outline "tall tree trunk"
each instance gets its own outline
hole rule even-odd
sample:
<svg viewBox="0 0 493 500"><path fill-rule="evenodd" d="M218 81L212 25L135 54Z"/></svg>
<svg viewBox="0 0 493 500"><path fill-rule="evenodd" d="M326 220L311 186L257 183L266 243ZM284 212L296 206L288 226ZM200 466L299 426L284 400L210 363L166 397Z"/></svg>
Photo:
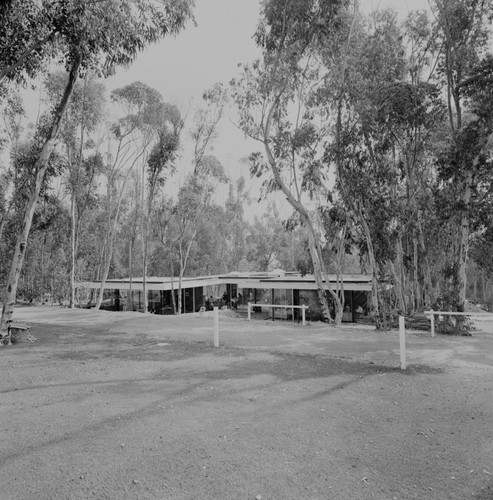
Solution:
<svg viewBox="0 0 493 500"><path fill-rule="evenodd" d="M424 257L424 287L425 299L424 308L430 308L435 299L435 295L433 287L432 276L431 270L428 257Z"/></svg>
<svg viewBox="0 0 493 500"><path fill-rule="evenodd" d="M381 328L380 317L379 299L378 282L378 272L370 229L364 217L361 212L358 212L360 222L363 228L367 245L368 256L372 281L371 307L377 328Z"/></svg>
<svg viewBox="0 0 493 500"><path fill-rule="evenodd" d="M421 260L422 264L423 280L423 290L424 294L423 303L423 308L430 308L435 299L435 294L433 288L431 267L429 261L427 254L427 250L424 236L423 229L419 216L418 219L419 243L422 256Z"/></svg>
<svg viewBox="0 0 493 500"><path fill-rule="evenodd" d="M144 313L148 313L148 301L147 278L147 258L148 246L147 227L145 230L143 246L143 271L142 284L143 288L144 306Z"/></svg>
<svg viewBox="0 0 493 500"><path fill-rule="evenodd" d="M341 304L341 310L344 311L345 302L344 283L342 278L344 270L345 262L345 252L344 247L347 231L347 220L343 230L339 238L339 242L337 252L337 257L336 261L337 269L337 275L336 292L340 298ZM293 266L294 268L294 261Z"/></svg>
<svg viewBox="0 0 493 500"><path fill-rule="evenodd" d="M412 311L409 312L413 313L416 309L420 310L422 306L422 293L418 270L419 270L419 252L418 241L416 236L414 233L412 243L413 241L413 279L414 297L414 301L412 304Z"/></svg>
<svg viewBox="0 0 493 500"><path fill-rule="evenodd" d="M464 311L466 298L467 278L466 273L467 269L469 246L470 220L469 213L471 194L471 186L473 177L473 173L471 169L469 169L464 180L462 194L463 211L461 217L459 232L459 243L457 285L457 311Z"/></svg>
<svg viewBox="0 0 493 500"><path fill-rule="evenodd" d="M178 280L178 300L177 313L179 316L182 312L182 281L184 270L183 257L182 242L180 239L179 244L180 268Z"/></svg>
<svg viewBox="0 0 493 500"><path fill-rule="evenodd" d="M101 307L104 295L105 284L109 274L109 270L111 265L113 245L116 231L116 219L115 217L107 242L107 250L102 268L101 284L100 285L99 292L95 307L95 310L99 310Z"/></svg>
<svg viewBox="0 0 493 500"><path fill-rule="evenodd" d="M310 253L314 268L314 277L317 284L318 295L324 316L329 323L333 321L337 325L341 325L343 314L343 306L340 298L337 293L333 291L325 265L322 254L322 249L319 238L309 214L304 209L304 207L298 207L302 210L299 212L302 216L308 229L309 239L309 245ZM334 303L334 318L332 320L326 292L328 291Z"/></svg>
<svg viewBox="0 0 493 500"><path fill-rule="evenodd" d="M404 315L407 311L405 293L406 287L404 286L405 274L403 271L403 257L402 238L400 234L397 240L396 258L395 267L394 263L390 262L389 265L392 274L394 278L394 292L396 296L399 306L400 310Z"/></svg>
<svg viewBox="0 0 493 500"><path fill-rule="evenodd" d="M133 257L136 239L137 237L137 228L138 222L137 218L139 213L139 199L136 195L134 198L136 203L134 207L135 213L132 223L129 245L129 261L128 265L129 271L129 294L127 298L127 310L132 311L134 310L133 299ZM137 192L138 187L136 187Z"/></svg>
<svg viewBox="0 0 493 500"><path fill-rule="evenodd" d="M7 283L4 291L2 313L0 325L0 330L5 331L12 322L14 305L15 303L19 279L21 273L29 235L36 206L50 157L54 149L56 140L60 127L60 123L69 103L78 74L81 63L81 58L80 53L76 52L62 98L55 112L51 128L42 148L39 156L34 165L33 171L36 173L31 189L25 211L20 231L17 237L15 250Z"/></svg>
<svg viewBox="0 0 493 500"><path fill-rule="evenodd" d="M181 315L183 306L182 301L182 281L185 271L187 264L188 259L192 244L196 235L197 231L195 230L192 235L185 251L183 251L181 239L179 243L180 267L179 278L178 301L178 310L180 311L177 313Z"/></svg>
<svg viewBox="0 0 493 500"><path fill-rule="evenodd" d="M464 311L466 301L467 279L467 269L469 249L470 227L470 219L472 188L473 181L478 169L478 165L481 157L487 153L489 145L493 139L493 132L484 137L481 146L480 151L473 160L470 165L465 166L467 169L466 174L462 182L461 191L462 212L460 221L459 232L459 243L457 265L457 311Z"/></svg>
<svg viewBox="0 0 493 500"><path fill-rule="evenodd" d="M399 269L396 269L395 263L389 260L388 265L391 274L394 280L394 284L393 286L395 295L399 305L399 309L402 315L407 313L406 308L403 291L403 285L401 279L401 274Z"/></svg>
<svg viewBox="0 0 493 500"><path fill-rule="evenodd" d="M119 191L114 214L112 214L111 199L111 192L113 187L112 183L116 181L117 173L115 166L118 160L118 156L121 149L121 141L120 141L116 158L113 164L113 169L111 175L111 179L108 192L108 207L107 230L106 238L101 251L100 268L99 266L101 283L95 309L99 310L101 306L103 298L105 284L108 277L113 251L113 245L116 234L116 227L118 220L125 187L131 172L139 159L141 158L145 151L145 148L135 157L124 176L122 184Z"/></svg>
<svg viewBox="0 0 493 500"><path fill-rule="evenodd" d="M178 295L177 314L180 315L181 315L183 311L182 310L183 306L182 301L182 276L180 272L179 276L178 285Z"/></svg>
<svg viewBox="0 0 493 500"><path fill-rule="evenodd" d="M70 295L69 308L75 308L75 294L76 290L75 277L76 257L77 253L79 228L80 212L79 215L79 221L76 213L77 191L80 178L80 172L82 168L85 131L83 121L80 126L80 140L78 156L76 164L74 168L76 169L76 179L74 182L73 172L70 173L71 179L71 210L70 214L71 218L71 256L70 279ZM84 80L84 98L82 104L82 115L84 114L85 108L85 99L87 84L87 74Z"/></svg>
<svg viewBox="0 0 493 500"><path fill-rule="evenodd" d="M104 236L103 242L101 246L99 258L98 263L96 270L96 279L102 279L106 258L109 238L111 233L112 225L112 189L114 180L112 175L108 178L107 193L107 197L108 211L106 219L106 230Z"/></svg>
<svg viewBox="0 0 493 500"><path fill-rule="evenodd" d="M43 240L40 249L39 268L38 272L34 271L33 274L34 276L38 275L38 288L37 286L39 297L39 302L44 304L45 284L45 277L44 254L44 238Z"/></svg>
<svg viewBox="0 0 493 500"><path fill-rule="evenodd" d="M70 296L69 307L74 309L75 305L75 276L76 254L76 228L75 193L72 192L71 199L70 215L71 225L71 254L70 277Z"/></svg>
<svg viewBox="0 0 493 500"><path fill-rule="evenodd" d="M95 310L99 310L103 300L105 284L108 277L112 258L114 241L116 234L116 228L118 221L125 186L131 171L130 167L125 176L120 191L115 209L114 217L111 220L111 225L109 229L109 234L107 240L105 261L104 261L98 298L96 303Z"/></svg>
<svg viewBox="0 0 493 500"><path fill-rule="evenodd" d="M170 280L171 278L171 299L172 303L173 313L175 316L177 313L177 307L175 298L174 293L174 266L172 262L170 260L170 265L171 275Z"/></svg>
<svg viewBox="0 0 493 500"><path fill-rule="evenodd" d="M147 259L148 237L148 222L149 214L142 214L142 249L143 253L142 258L142 272L143 270L142 283L143 291L144 313L148 313L148 302L147 279ZM142 169L141 197L141 202L144 210L145 204L145 162L143 162Z"/></svg>
<svg viewBox="0 0 493 500"><path fill-rule="evenodd" d="M333 321L331 315L326 293L328 291L334 303L335 309L335 316L334 321L337 326L341 323L343 314L343 309L341 301L337 293L334 292L330 284L329 278L326 272L322 256L322 250L321 243L312 220L308 212L301 202L293 196L292 192L284 182L279 171L276 160L271 150L269 143L269 137L272 118L281 94L280 94L272 106L267 118L263 133L263 141L265 152L275 180L290 204L300 215L305 223L308 230L309 238L309 249L314 269L314 277L317 285L318 295L324 318L329 322Z"/></svg>
<svg viewBox="0 0 493 500"><path fill-rule="evenodd" d="M148 255L149 233L149 222L151 218L153 199L154 197L155 187L151 181L148 193L147 208L147 214L144 214L143 231L143 281L144 303L144 312L148 312L148 303L147 280ZM144 178L143 180L143 186L144 184ZM143 195L144 197L144 190Z"/></svg>
<svg viewBox="0 0 493 500"><path fill-rule="evenodd" d="M129 244L129 287L127 299L127 310L129 311L133 311L133 250L132 252L133 246L133 236Z"/></svg>

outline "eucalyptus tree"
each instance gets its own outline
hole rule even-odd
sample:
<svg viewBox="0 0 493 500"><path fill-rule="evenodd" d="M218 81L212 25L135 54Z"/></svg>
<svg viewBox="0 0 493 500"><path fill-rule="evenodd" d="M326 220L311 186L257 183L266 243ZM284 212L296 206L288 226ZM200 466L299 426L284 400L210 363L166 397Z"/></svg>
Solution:
<svg viewBox="0 0 493 500"><path fill-rule="evenodd" d="M136 1L132 0L61 0L54 2L50 0L37 1L9 0L0 4L0 82L9 81L24 83L37 76L50 62L60 60L69 67L75 58L73 48L78 45L78 51L85 51L82 67L90 66L103 76L113 72L116 66L129 64L148 45L168 35L176 34L192 16L193 0L167 0L160 2L153 0Z"/></svg>
<svg viewBox="0 0 493 500"><path fill-rule="evenodd" d="M8 277L3 274L8 272L8 264L14 257L16 236L22 224L23 211L29 200L29 194L33 180L31 174L33 166L36 161L39 150L39 145L44 139L43 131L37 130L31 141L20 141L12 154L11 161L12 182L10 188L10 213L5 221L2 251L2 280ZM57 152L51 156L47 166L47 170L40 189L39 200L34 211L32 227L35 232L34 239L38 241L36 245L39 252L33 251L28 258L36 259L39 254L43 255L44 241L47 236L43 233L53 227L51 223L55 217L46 214L62 214L62 208L58 209L59 202L50 188L53 179L59 176L66 167L67 163L63 156ZM31 263L40 278L38 282L42 289L45 283L44 279L47 275L46 270L46 259L41 258L42 265ZM41 117L41 124L49 125L48 117Z"/></svg>
<svg viewBox="0 0 493 500"><path fill-rule="evenodd" d="M172 225L175 229L174 246L178 262L178 284L179 288L178 303L178 311L181 312L181 296L182 280L185 274L192 250L199 250L197 244L197 237L204 225L207 225L210 213L214 211L213 197L218 183L223 183L227 181L222 164L214 156L208 155L203 158L199 165L198 171L193 173L186 178L185 182L178 192L178 198L173 213Z"/></svg>
<svg viewBox="0 0 493 500"><path fill-rule="evenodd" d="M265 189L270 192L281 191L291 205L300 215L309 233L309 246L319 298L324 317L328 321L332 321L327 295L327 290L335 306L335 320L338 324L342 318L342 306L339 294L330 287L322 252L322 237L317 205L321 203L326 204L330 198L326 175L323 166L323 144L330 131L332 124L327 107L315 105L316 96L324 82L327 72L319 56L319 46L331 47L343 22L344 8L348 2L327 0L323 1L291 2L280 0L272 0L264 3L263 18L254 37L263 52L262 60L243 67L242 78L233 82L233 97L239 109L240 115L239 126L247 135L263 144L265 159L260 153L252 155L252 175L266 176Z"/></svg>
<svg viewBox="0 0 493 500"><path fill-rule="evenodd" d="M158 197L157 208L154 212L156 232L157 238L164 253L172 281L177 276L178 304L173 303L174 312L180 314L182 310L182 297L181 293L183 277L191 270L196 273L201 274L205 272L219 272L217 262L221 260L219 254L220 235L224 225L223 209L214 203L214 195L218 183L223 183L227 181L222 164L213 155L204 155L196 169L186 176L184 183L179 187L176 200L164 196Z"/></svg>
<svg viewBox="0 0 493 500"><path fill-rule="evenodd" d="M0 89L0 113L2 117L2 122L0 125L0 154L10 151L10 156L15 156L17 150L20 144L21 134L23 130L22 121L25 116L24 106L20 94L11 88ZM8 162L2 162L0 159L0 248L4 244L3 237L3 231L8 220L11 215L14 202L13 193L13 187L16 177L16 172Z"/></svg>
<svg viewBox="0 0 493 500"><path fill-rule="evenodd" d="M224 168L220 161L212 154L215 139L217 138L219 131L219 125L224 113L224 108L228 98L227 93L221 84L217 84L203 93L204 106L200 107L196 110L192 126L189 132L193 145L193 172L192 176L196 179L187 179L191 186L200 185L201 204L204 209L210 204L218 182L225 184L228 180L224 172Z"/></svg>
<svg viewBox="0 0 493 500"><path fill-rule="evenodd" d="M157 238L160 244L159 250L155 252L159 261L164 262L164 275L169 275L171 279L171 297L173 313L177 315L177 305L175 300L174 289L175 264L174 251L174 246L176 242L176 238L173 225L173 220L176 209L174 200L165 196L161 196L157 203L156 210L153 211L154 217L154 227L156 228ZM164 257L159 257L160 254Z"/></svg>
<svg viewBox="0 0 493 500"><path fill-rule="evenodd" d="M224 221L221 225L222 230L223 258L226 262L226 269L229 271L238 271L241 263L246 255L246 247L249 225L244 219L245 204L251 204L249 193L245 188L245 177L241 177L235 182L229 179L228 196L225 205Z"/></svg>
<svg viewBox="0 0 493 500"><path fill-rule="evenodd" d="M60 197L51 190L47 190L45 194L40 197L40 202L33 218L33 223L31 231L30 244L26 251L25 263L20 277L18 293L26 301L47 301L59 303L65 300L69 292L70 246L66 236L70 229L70 221L69 214Z"/></svg>
<svg viewBox="0 0 493 500"><path fill-rule="evenodd" d="M271 209L260 218L256 216L251 227L249 238L249 245L247 257L250 262L254 265L253 271L268 271L281 267L278 258L283 247L287 245L287 236L283 230L283 227L275 207L271 207Z"/></svg>
<svg viewBox="0 0 493 500"><path fill-rule="evenodd" d="M207 208L202 216L200 216L197 226L197 232L191 254L189 259L187 275L208 275L226 273L235 269L231 263L234 257L234 253L230 253L231 248L230 243L235 238L234 230L230 224L232 214L228 212L226 208L214 202L208 204Z"/></svg>
<svg viewBox="0 0 493 500"><path fill-rule="evenodd" d="M102 122L105 106L105 89L102 83L95 80L93 76L86 74L83 79L75 84L73 94L63 120L60 136L68 163L65 180L70 199L71 242L70 271L70 307L74 307L75 303L76 277L76 266L77 252L81 220L89 204L91 193L95 188L95 183L98 171L102 168L102 158L94 141L87 136ZM48 99L52 102L57 102L64 87L64 74L59 72L49 75L46 84Z"/></svg>
<svg viewBox="0 0 493 500"><path fill-rule="evenodd" d="M482 185L481 176L489 161L493 137L491 99L485 99L491 87L491 52L488 47L491 42L491 21L493 14L493 6L489 0L434 0L432 4L437 19L435 34L442 44L441 56L438 67L446 93L447 121L448 135L438 156L439 178L448 192L452 207L450 213L456 227L457 237L453 245L454 255L449 267L450 284L445 294L450 305L460 311L464 310L466 296L467 278L466 274L471 234L474 230L475 201L481 193L477 191Z"/></svg>
<svg viewBox="0 0 493 500"><path fill-rule="evenodd" d="M487 90L491 82L491 69L486 51L491 3L478 1L435 2L436 23L433 31L424 13L413 14L401 29L388 11L373 15L374 27L370 31L364 23L348 52L352 58L346 66L346 77L341 79L335 147L328 159L338 165L339 188L346 203L357 216L366 237L362 249L371 262L371 269L390 274L399 309L410 313L425 306L432 306L437 293L444 292L450 305L462 309L465 298L465 275L470 231L480 229L488 204L491 132L491 98ZM406 55L404 43L406 39L412 48ZM441 265L432 265L434 259Z"/></svg>
<svg viewBox="0 0 493 500"><path fill-rule="evenodd" d="M437 188L433 162L433 151L437 135L442 127L445 110L441 90L434 77L440 46L433 33L433 26L426 11L410 12L401 28L406 53L405 57L406 69L404 80L391 83L382 90L378 121L385 123L395 151L394 155L401 182L400 232L398 233L396 253L396 271L401 275L397 281L400 289L401 310L411 313L433 305L436 290L433 284L440 281L439 268L431 259L441 242L427 235L433 232L437 223L433 192Z"/></svg>
<svg viewBox="0 0 493 500"><path fill-rule="evenodd" d="M141 191L138 197L133 201L141 207L144 202L145 194L145 173L148 155L152 146L156 139L157 129L163 122L162 116L163 104L162 97L158 91L141 82L135 82L122 88L116 89L111 92L111 100L118 105L123 112L123 116L116 122L110 125L110 132L107 143L104 172L106 188L106 229L101 246L99 262L99 277L101 285L95 307L99 309L103 300L104 288L110 269L113 257L113 249L119 226L122 204L127 187L127 183L133 171L140 165L142 169L140 183Z"/></svg>
<svg viewBox="0 0 493 500"><path fill-rule="evenodd" d="M434 299L432 281L440 276L432 276L435 268L430 262L429 257L437 241L426 237L431 225L436 224L436 205L433 201L433 192L436 184L431 154L433 143L438 130L443 124L444 108L438 86L423 82L414 84L409 82L395 82L382 89L381 104L375 114L377 122L381 125L377 130L384 130L391 134L388 140L392 147L392 155L398 177L398 205L397 219L399 223L396 235L395 268L392 272L396 278L396 288L400 301L400 309L410 314L416 310L432 306Z"/></svg>
<svg viewBox="0 0 493 500"><path fill-rule="evenodd" d="M493 226L491 223L488 228L483 232L475 236L472 241L471 251L472 257L480 270L484 278L491 281L493 280L493 262L491 258L493 251Z"/></svg>
<svg viewBox="0 0 493 500"><path fill-rule="evenodd" d="M157 214L157 224L160 243L167 253L172 279L175 274L175 268L178 268L178 304L173 303L174 313L182 313L182 297L181 293L182 279L186 272L192 250L197 248L196 237L202 233L209 222L207 216L211 209L213 197L217 184L227 182L223 165L210 153L218 133L218 128L227 98L225 89L219 84L217 84L203 93L204 106L197 109L194 115L192 125L188 133L193 145L192 171L178 191L178 199L173 203L163 198ZM150 183L156 175L165 175L174 171L174 161L179 143L179 136L185 122L180 116L175 107L175 118L168 121L172 128L168 128L156 148L156 162L149 164ZM152 207L148 206L148 214L152 213ZM149 192L153 192L151 183ZM208 254L203 248L202 254ZM195 269L202 269L200 264ZM165 180L162 176L160 184Z"/></svg>
<svg viewBox="0 0 493 500"><path fill-rule="evenodd" d="M46 62L55 53L54 40L57 30L56 25L60 20L60 11L56 12L59 5L55 5L51 2L44 2L40 3L11 0L3 2L0 7L0 84L7 80L11 80L24 83L27 79L35 77Z"/></svg>
<svg viewBox="0 0 493 500"><path fill-rule="evenodd" d="M157 139L147 159L147 185L148 183L146 212L144 213L143 232L143 285L144 311L147 312L148 302L146 283L149 236L149 225L153 215L154 207L154 201L157 190L164 185L168 177L174 173L176 168L175 162L180 144L180 135L184 125L184 121L177 107L167 103L163 103L157 109Z"/></svg>
<svg viewBox="0 0 493 500"><path fill-rule="evenodd" d="M335 129L335 140L327 149L327 161L336 163L338 190L343 202L354 217L360 232L359 250L367 261L367 269L373 277L372 309L378 319L381 311L379 301L380 291L378 284L381 279L391 280L398 309L409 313L423 306L423 294L428 307L432 301L432 279L429 261L430 241L426 238L428 229L433 220L433 197L434 177L431 158L431 146L442 123L443 108L438 87L422 78L433 69L434 44L431 32L431 26L424 13L412 14L403 27L397 23L397 14L389 9L372 13L369 17L357 16L353 26L355 34L350 42L331 58L345 68L343 75L333 78L334 85L323 96L333 102L337 119ZM410 49L406 53L406 41Z"/></svg>
<svg viewBox="0 0 493 500"><path fill-rule="evenodd" d="M55 41L53 51L68 71L68 79L60 100L53 112L51 125L48 129L33 170L33 182L22 225L17 238L16 249L4 293L1 326L3 330L11 322L19 277L22 266L33 215L49 159L54 149L62 118L66 110L79 74L91 70L103 76L111 74L118 65L129 64L143 48L169 34L177 33L191 16L191 0L181 0L170 3L157 3L151 0L135 2L130 0L64 0L54 3L46 1L41 4L41 16L47 12L49 23L43 24L35 13L26 17L21 11L23 2L13 0L1 8L2 28L0 58L1 76L11 79L35 72L50 54L43 51L51 39ZM36 29L31 29L23 23L25 19L36 23Z"/></svg>
<svg viewBox="0 0 493 500"><path fill-rule="evenodd" d="M485 276L491 282L493 278L493 262L491 258L493 247L493 170L493 160L490 148L485 147L484 153L478 161L476 173L476 182L474 186L474 213L472 219L475 232L472 238L472 257L483 274L483 284ZM491 93L491 85L493 81L493 55L487 55L474 69L473 73L464 86L464 92L476 117L477 125L474 135L490 133L490 141L493 122L493 97Z"/></svg>
<svg viewBox="0 0 493 500"><path fill-rule="evenodd" d="M399 34L393 13L389 11L373 13L369 18L355 17L353 28L357 34L334 56L345 65L345 73L336 76L334 98L337 117L331 161L336 164L338 188L344 202L354 216L360 231L359 249L362 256L366 256L367 263L366 267L372 277L372 312L379 328L382 317L382 305L379 281L382 275L382 264L393 259L394 251L396 204L395 192L390 188L397 185L397 176L390 155L391 147L390 134L374 118L379 105L378 93L381 88L392 83L403 75L404 65L399 44Z"/></svg>
<svg viewBox="0 0 493 500"><path fill-rule="evenodd" d="M205 156L209 153L213 146L213 142L217 138L219 124L223 116L225 105L227 101L227 93L221 84L216 84L203 93L204 106L197 109L195 113L193 125L190 131L190 137L192 140L194 149L193 154L194 172L199 173L201 163Z"/></svg>
<svg viewBox="0 0 493 500"><path fill-rule="evenodd" d="M213 178L210 182L212 188L209 195L198 194L200 203L198 212L190 214L193 225L196 229L194 239L187 262L186 275L207 275L225 273L238 269L247 251L247 238L249 226L243 217L243 204L245 199L244 182L242 178L236 183L229 181L229 194L224 206L214 199L214 183L218 181ZM175 258L176 268L180 267L179 258Z"/></svg>
<svg viewBox="0 0 493 500"><path fill-rule="evenodd" d="M188 176L183 186L179 189L177 201L171 207L167 214L165 210L160 212L160 217L167 216L161 222L161 243L170 250L171 255L176 257L172 260L178 264L178 286L177 290L178 302L174 313L181 314L183 306L182 303L182 283L187 267L188 261L192 247L195 243L195 238L197 234L200 217L205 215L203 208L203 188L198 176L193 174ZM174 276L174 265L173 270L172 279Z"/></svg>

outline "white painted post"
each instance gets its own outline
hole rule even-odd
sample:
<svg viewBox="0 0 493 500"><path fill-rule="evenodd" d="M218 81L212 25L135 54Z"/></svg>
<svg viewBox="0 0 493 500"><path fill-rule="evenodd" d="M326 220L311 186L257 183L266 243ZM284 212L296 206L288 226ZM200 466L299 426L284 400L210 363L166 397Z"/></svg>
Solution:
<svg viewBox="0 0 493 500"><path fill-rule="evenodd" d="M219 319L218 310L219 310L217 306L215 306L213 311L214 323L214 347L219 347Z"/></svg>
<svg viewBox="0 0 493 500"><path fill-rule="evenodd" d="M249 322L251 319L251 304L249 301L247 307L248 316L247 317Z"/></svg>
<svg viewBox="0 0 493 500"><path fill-rule="evenodd" d="M404 370L406 369L406 357L405 334L405 319L403 316L399 316L399 327L400 349L400 359L401 369Z"/></svg>
<svg viewBox="0 0 493 500"><path fill-rule="evenodd" d="M306 324L306 315L305 310L306 312L306 305L303 304L302 307L302 326L305 326Z"/></svg>
<svg viewBox="0 0 493 500"><path fill-rule="evenodd" d="M435 321L433 311L431 308L431 337L435 337Z"/></svg>

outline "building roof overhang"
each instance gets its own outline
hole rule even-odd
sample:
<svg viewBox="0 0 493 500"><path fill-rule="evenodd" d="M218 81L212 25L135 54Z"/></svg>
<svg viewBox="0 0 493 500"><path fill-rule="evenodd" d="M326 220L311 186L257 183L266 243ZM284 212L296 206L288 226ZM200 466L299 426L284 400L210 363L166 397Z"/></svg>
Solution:
<svg viewBox="0 0 493 500"><path fill-rule="evenodd" d="M233 272L228 274L215 276L189 277L182 278L182 288L192 288L225 284L236 285L240 288L316 290L317 286L313 275L302 276L298 273L286 273L278 269L272 272L260 273L245 273ZM334 290L359 291L371 291L371 277L367 275L347 274L341 276L342 284L336 275L328 275L329 284ZM126 279L107 279L103 289L110 289L143 291L143 278ZM148 277L146 281L146 290L170 290L179 288L179 282L177 278L163 277ZM78 282L77 287L96 289L101 288L101 281Z"/></svg>

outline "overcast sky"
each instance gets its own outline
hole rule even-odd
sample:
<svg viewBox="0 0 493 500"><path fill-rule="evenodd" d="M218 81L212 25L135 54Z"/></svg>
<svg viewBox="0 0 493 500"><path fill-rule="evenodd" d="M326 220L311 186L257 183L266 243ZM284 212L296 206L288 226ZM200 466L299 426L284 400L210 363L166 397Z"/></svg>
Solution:
<svg viewBox="0 0 493 500"><path fill-rule="evenodd" d="M105 83L109 91L138 80L143 82L158 90L166 101L177 104L185 109L191 101L200 104L202 93L216 82L227 83L237 74L237 64L250 61L259 55L252 38L257 23L261 0L196 0L195 14L197 26L190 25L175 38L171 38L149 48L139 56L129 69L120 69L117 74ZM248 179L248 172L245 166L240 160L259 147L245 140L241 132L228 122L228 117L222 123L220 136L216 142L213 152L225 167L226 172L234 178L244 175ZM428 4L427 0L360 0L360 8L367 12L377 8L394 7L402 17L411 10L426 8ZM182 162L189 163L190 159L185 153ZM179 174L175 182L180 182ZM252 189L257 189L259 185L254 185ZM185 163L182 170L186 171Z"/></svg>
<svg viewBox="0 0 493 500"><path fill-rule="evenodd" d="M169 100L186 100L190 98L200 98L202 91L219 81L227 82L235 75L237 64L251 60L258 55L252 36L256 28L260 7L260 0L196 0L195 16L197 21L197 26L190 25L175 38L170 38L149 48L139 56L129 69L121 69L115 77L111 79L111 84L122 85L139 79L158 89ZM427 8L428 0L360 0L360 8L367 12L377 8L394 7L402 16L414 9Z"/></svg>
<svg viewBox="0 0 493 500"><path fill-rule="evenodd" d="M176 104L184 111L192 104L200 105L202 93L217 82L227 83L238 74L238 64L251 61L260 55L252 39L258 22L261 0L196 0L195 17L198 25L189 24L176 38L168 38L142 52L130 67L119 69L115 75L104 82L108 92L139 80L158 90L166 101ZM260 145L251 140L247 141L239 130L231 123L235 117L231 111L222 122L219 135L212 152L223 164L228 175L235 179L243 175L251 186L252 199L257 199L260 182L250 180L247 166L241 160L247 157L250 152L262 150ZM366 12L379 8L393 7L402 18L411 10L427 8L429 0L359 0L360 8ZM175 191L191 168L190 146L185 144L178 168L179 172L174 178L171 190ZM26 107L30 120L34 121L38 112L40 89L25 93ZM263 204L256 208L256 216L267 206ZM281 216L289 217L291 211L289 207ZM219 197L218 202L224 201L226 190Z"/></svg>

